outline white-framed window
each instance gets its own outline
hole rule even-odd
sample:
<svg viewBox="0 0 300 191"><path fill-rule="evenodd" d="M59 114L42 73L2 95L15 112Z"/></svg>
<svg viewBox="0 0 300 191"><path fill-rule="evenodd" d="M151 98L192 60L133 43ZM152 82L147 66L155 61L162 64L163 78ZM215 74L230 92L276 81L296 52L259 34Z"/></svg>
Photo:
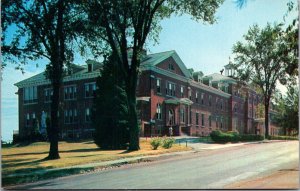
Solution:
<svg viewBox="0 0 300 191"><path fill-rule="evenodd" d="M94 97L96 89L96 83L94 82L90 82L92 83L85 83L85 98L90 98Z"/></svg>
<svg viewBox="0 0 300 191"><path fill-rule="evenodd" d="M161 79L158 79L157 77L156 81L156 85L157 93L161 93Z"/></svg>
<svg viewBox="0 0 300 191"><path fill-rule="evenodd" d="M196 91L195 96L196 103L198 103L198 91L197 93Z"/></svg>
<svg viewBox="0 0 300 191"><path fill-rule="evenodd" d="M64 120L65 124L72 124L77 122L77 109L66 109L64 112Z"/></svg>
<svg viewBox="0 0 300 191"><path fill-rule="evenodd" d="M86 108L85 111L85 120L86 122L90 122L91 120L91 109L90 108Z"/></svg>
<svg viewBox="0 0 300 191"><path fill-rule="evenodd" d="M44 94L45 102L51 102L53 95L53 89L52 88L48 88L44 90Z"/></svg>
<svg viewBox="0 0 300 191"><path fill-rule="evenodd" d="M77 95L77 89L76 85L73 85L69 86L65 86L64 89L64 99L67 100L72 100L76 99Z"/></svg>
<svg viewBox="0 0 300 191"><path fill-rule="evenodd" d="M181 122L185 122L185 113L183 108L181 108L180 111L180 120Z"/></svg>
<svg viewBox="0 0 300 191"><path fill-rule="evenodd" d="M24 104L33 103L37 102L37 86L33 86L29 87L24 87L23 90L23 94Z"/></svg>
<svg viewBox="0 0 300 191"><path fill-rule="evenodd" d="M175 87L176 85L174 83L168 82L166 84L166 95L175 96L175 89L176 91Z"/></svg>
<svg viewBox="0 0 300 191"><path fill-rule="evenodd" d="M162 119L162 113L161 108L161 104L158 103L157 105L156 112L156 118L160 120Z"/></svg>
<svg viewBox="0 0 300 191"><path fill-rule="evenodd" d="M212 80L209 80L209 85L211 88L212 84Z"/></svg>
<svg viewBox="0 0 300 191"><path fill-rule="evenodd" d="M192 100L192 92L191 88L188 92L189 96L189 99Z"/></svg>
<svg viewBox="0 0 300 191"><path fill-rule="evenodd" d="M184 97L184 87L182 85L180 88L181 97Z"/></svg>
<svg viewBox="0 0 300 191"><path fill-rule="evenodd" d="M201 93L201 104L204 105L204 93Z"/></svg>
<svg viewBox="0 0 300 191"><path fill-rule="evenodd" d="M29 126L30 124L30 115L28 112L25 116L25 126Z"/></svg>
<svg viewBox="0 0 300 191"><path fill-rule="evenodd" d="M175 116L173 110L169 110L168 114L169 120L169 125L171 125L175 124Z"/></svg>

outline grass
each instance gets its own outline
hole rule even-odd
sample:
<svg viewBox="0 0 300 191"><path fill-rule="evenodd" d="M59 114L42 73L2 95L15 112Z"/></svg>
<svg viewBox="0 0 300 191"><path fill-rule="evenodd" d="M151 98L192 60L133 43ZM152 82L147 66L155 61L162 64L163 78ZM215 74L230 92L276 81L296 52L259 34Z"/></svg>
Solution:
<svg viewBox="0 0 300 191"><path fill-rule="evenodd" d="M9 184L25 182L38 180L41 178L34 174L36 172L40 172L44 170L70 167L83 164L114 160L125 158L149 155L154 155L172 152L191 150L192 149L183 145L174 144L172 148L168 149L160 148L156 150L152 150L150 143L150 139L146 140L140 140L140 151L127 152L126 150L101 150L91 141L86 141L77 143L59 142L60 159L47 161L43 160L48 154L49 143L39 142L26 145L15 145L11 147L2 148L2 170L3 184ZM80 173L84 169L72 169L69 174ZM14 173L20 174L18 178L13 178L9 176ZM62 172L57 171L57 175L62 176ZM33 174L29 176L24 174L32 172ZM53 170L50 177L55 177ZM66 175L69 171L64 170Z"/></svg>

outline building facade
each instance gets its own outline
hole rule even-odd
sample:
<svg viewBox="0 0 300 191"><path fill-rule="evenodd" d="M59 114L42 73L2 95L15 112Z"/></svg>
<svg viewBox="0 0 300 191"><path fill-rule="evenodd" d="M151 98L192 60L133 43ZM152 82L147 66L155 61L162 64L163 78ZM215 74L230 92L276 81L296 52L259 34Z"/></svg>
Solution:
<svg viewBox="0 0 300 191"><path fill-rule="evenodd" d="M169 135L169 131L171 127L175 136L182 135L207 136L213 130L218 129L225 131L238 131L239 133L256 134L261 133L259 124L257 122L256 111L260 98L256 92L246 85L231 78L232 70L228 64L225 68L225 75L216 73L205 76L200 71L196 72L187 68L175 51L167 51L167 52L145 55L140 68L140 76L138 80L137 92L138 112L140 123L140 136L158 136ZM70 70L64 78L62 87L60 91L60 106L58 114L60 121L60 135L61 139L74 138L91 137L94 130L91 123L91 110L93 102L94 92L96 88L96 79L100 74L101 64L88 59L87 65L82 66L72 65ZM44 119L50 112L52 90L50 86L50 81L45 79L44 73L42 73L22 81L15 84L18 88L19 102L19 133L20 137L26 137L36 128L42 130L45 126ZM275 134L278 131L272 130L270 132Z"/></svg>

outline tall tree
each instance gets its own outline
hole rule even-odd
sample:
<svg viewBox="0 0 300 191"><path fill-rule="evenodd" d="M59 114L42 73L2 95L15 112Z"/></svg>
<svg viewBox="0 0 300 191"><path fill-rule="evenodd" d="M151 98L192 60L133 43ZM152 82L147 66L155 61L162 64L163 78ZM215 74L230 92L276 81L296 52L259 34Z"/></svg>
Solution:
<svg viewBox="0 0 300 191"><path fill-rule="evenodd" d="M284 96L280 93L275 96L274 103L276 108L279 113L276 117L276 122L284 129L284 133L285 135L289 134L289 136L292 131L296 131L298 134L299 114L299 87L297 86L289 86L287 90L287 92L285 96Z"/></svg>
<svg viewBox="0 0 300 191"><path fill-rule="evenodd" d="M59 159L58 144L59 125L58 120L59 96L59 90L61 86L64 73L64 66L68 66L73 59L73 40L77 38L74 31L79 22L76 21L80 14L74 10L77 4L70 0L38 0L34 1L20 0L9 0L7 1L2 1L2 13L1 11L3 33L2 40L3 44L2 48L4 59L11 63L17 63L18 67L22 68L22 64L26 64L30 59L34 61L41 58L45 58L49 60L49 63L46 67L46 77L50 79L53 90L53 94L51 108L51 123L49 133L48 135L50 143L49 155L46 159Z"/></svg>
<svg viewBox="0 0 300 191"><path fill-rule="evenodd" d="M94 140L97 145L102 149L126 149L129 141L128 116L128 110L126 94L124 89L125 85L123 79L119 76L120 70L117 64L119 64L114 60L114 56L110 55L108 59L103 61L103 67L101 70L101 76L97 80L97 87L99 87L96 91L94 103L93 108L92 117L93 125L95 129L95 133Z"/></svg>
<svg viewBox="0 0 300 191"><path fill-rule="evenodd" d="M245 42L237 42L233 47L233 52L235 55L235 65L239 76L243 78L242 80L250 81L259 86L263 94L265 109L265 136L268 137L269 133L269 112L270 100L275 90L277 81L281 81L283 83L289 81L286 79L292 79L285 73L290 62L292 62L295 56L293 51L286 51L288 46L284 38L286 37L280 25L275 25L268 24L265 28L261 29L256 25L250 28L246 35L244 35Z"/></svg>
<svg viewBox="0 0 300 191"><path fill-rule="evenodd" d="M146 41L151 39L157 40L160 29L159 21L174 14L180 15L185 14L189 14L197 21L203 21L207 23L212 23L215 21L214 16L215 11L224 0L192 0L188 1L182 0L142 0L116 0L112 1L106 0L96 0L86 2L85 9L89 14L88 23L91 27L91 31L95 31L91 41L94 42L99 42L99 39L107 44L115 55L119 66L121 70L121 74L125 80L125 90L127 95L127 99L129 111L129 116L130 138L129 150L139 150L139 129L137 120L136 103L136 92L138 73L141 60L142 54ZM128 49L131 48L130 54L128 54Z"/></svg>

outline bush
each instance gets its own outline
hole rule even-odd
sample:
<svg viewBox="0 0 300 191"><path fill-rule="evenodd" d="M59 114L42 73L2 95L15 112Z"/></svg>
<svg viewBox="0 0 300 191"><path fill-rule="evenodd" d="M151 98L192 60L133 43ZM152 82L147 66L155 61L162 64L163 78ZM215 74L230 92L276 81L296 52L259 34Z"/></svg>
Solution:
<svg viewBox="0 0 300 191"><path fill-rule="evenodd" d="M242 134L244 135L240 135L240 141L260 141L264 140L264 136L263 135L249 134Z"/></svg>
<svg viewBox="0 0 300 191"><path fill-rule="evenodd" d="M217 143L237 142L242 141L260 141L264 140L264 136L260 135L252 134L246 134L240 135L236 132L230 131L225 133L218 130L216 130L211 132L210 136L213 141Z"/></svg>
<svg viewBox="0 0 300 191"><path fill-rule="evenodd" d="M156 138L152 138L150 142L151 145L153 150L155 150L160 146L162 141L161 142L161 138L157 137Z"/></svg>
<svg viewBox="0 0 300 191"><path fill-rule="evenodd" d="M165 137L162 142L162 147L166 149L167 149L171 148L174 143L175 143L175 139L173 138L167 138Z"/></svg>
<svg viewBox="0 0 300 191"><path fill-rule="evenodd" d="M298 135L297 137L287 136L269 136L268 139L271 140L299 140Z"/></svg>
<svg viewBox="0 0 300 191"><path fill-rule="evenodd" d="M211 139L215 142L220 143L234 142L238 142L240 138L238 133L236 132L229 132L225 133L218 130L214 130L216 131L212 131L210 134Z"/></svg>

